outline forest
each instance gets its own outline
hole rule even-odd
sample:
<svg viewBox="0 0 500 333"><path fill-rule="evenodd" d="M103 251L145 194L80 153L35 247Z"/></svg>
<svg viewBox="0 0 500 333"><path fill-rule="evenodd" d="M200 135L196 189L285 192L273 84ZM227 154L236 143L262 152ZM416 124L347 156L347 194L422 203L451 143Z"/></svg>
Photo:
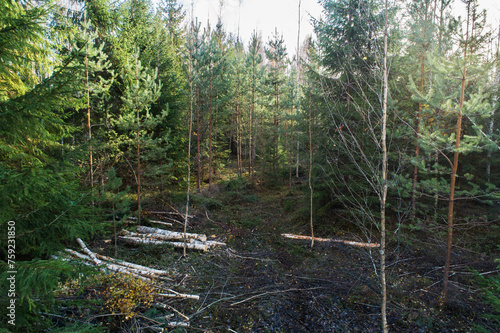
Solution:
<svg viewBox="0 0 500 333"><path fill-rule="evenodd" d="M285 41L278 28L245 36L225 28L221 14L204 23L179 0L0 0L0 317L0 332L488 332L500 331L500 118L500 32L486 22L489 14L476 0L320 0L322 16L309 18L315 34L304 36L297 18L298 41ZM306 0L289 1L299 8ZM464 15L454 15L456 7L461 7ZM219 0L220 14L226 4Z"/></svg>

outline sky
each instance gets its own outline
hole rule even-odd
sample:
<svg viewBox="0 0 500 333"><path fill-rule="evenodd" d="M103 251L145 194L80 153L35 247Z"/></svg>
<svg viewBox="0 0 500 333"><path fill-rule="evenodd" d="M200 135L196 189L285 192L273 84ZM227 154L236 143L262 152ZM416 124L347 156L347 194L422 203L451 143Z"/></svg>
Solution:
<svg viewBox="0 0 500 333"><path fill-rule="evenodd" d="M273 34L276 27L279 34L282 34L290 57L294 56L297 44L298 22L298 12L299 0L180 0L186 11L189 19L192 12L204 26L208 19L214 26L217 21L220 11L220 3L223 2L222 17L226 32L238 33L238 26L240 38L244 41L246 47L254 29L261 34L265 44ZM317 0L301 0L301 13L300 44L306 36L313 33L313 28L310 17L319 18L322 12L322 7ZM479 0L479 9L487 9L488 22L497 30L500 24L500 0ZM456 16L461 15L465 16L465 5L459 0L454 0L452 5Z"/></svg>
<svg viewBox="0 0 500 333"><path fill-rule="evenodd" d="M282 34L287 47L289 56L295 54L297 41L298 25L298 0L223 0L224 5L223 7L222 16L226 31L237 34L239 25L239 34L246 47L254 30L261 34L264 43L267 43L277 27L278 34ZM191 15L191 8L193 8L194 14L203 25L209 18L212 25L216 23L220 9L220 0L181 0L188 16ZM310 21L310 17L319 17L321 13L322 7L317 2L317 0L301 0L301 22L300 41L304 40L304 37L313 33L313 27Z"/></svg>

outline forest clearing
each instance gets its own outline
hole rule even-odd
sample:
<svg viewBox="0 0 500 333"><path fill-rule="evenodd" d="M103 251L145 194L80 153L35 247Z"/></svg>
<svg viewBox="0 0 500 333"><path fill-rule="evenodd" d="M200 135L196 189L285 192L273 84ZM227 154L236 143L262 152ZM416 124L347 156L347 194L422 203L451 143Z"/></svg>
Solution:
<svg viewBox="0 0 500 333"><path fill-rule="evenodd" d="M269 8L298 9L291 21L297 42L283 40L285 27L243 35L247 18L262 10L260 2L225 0L213 5L210 1L150 0L0 0L0 317L0 332L481 332L500 332L500 116L500 30L490 22L482 0L320 0L274 1ZM216 11L216 19L198 19L205 5ZM226 22L239 15L237 29ZM313 2L322 12L312 17Z"/></svg>

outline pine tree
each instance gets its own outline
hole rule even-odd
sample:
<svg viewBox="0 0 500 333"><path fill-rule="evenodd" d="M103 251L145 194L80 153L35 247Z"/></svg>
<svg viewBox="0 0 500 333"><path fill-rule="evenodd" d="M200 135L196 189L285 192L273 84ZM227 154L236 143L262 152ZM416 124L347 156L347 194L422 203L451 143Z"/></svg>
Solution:
<svg viewBox="0 0 500 333"><path fill-rule="evenodd" d="M269 83L274 91L273 119L272 154L272 171L276 174L278 170L279 158L279 150L280 140L279 129L281 114L280 98L283 82L283 73L285 65L285 60L287 55L286 48L284 44L283 36L278 34L277 30L276 28L272 39L268 40L268 45L265 49L266 58L270 62L269 75Z"/></svg>
<svg viewBox="0 0 500 333"><path fill-rule="evenodd" d="M154 141L151 137L151 129L153 129L164 114L159 117L153 117L149 111L152 103L159 98L161 86L157 84L156 80L157 72L150 74L148 70L143 67L139 59L139 52L137 49L128 63L127 62L121 74L122 78L125 83L125 90L123 100L126 112L118 121L118 125L129 131L123 138L130 148L135 145L135 154L136 168L132 169L136 181L137 191L137 214L139 226L141 223L141 197L142 175L141 160L142 156L141 149L151 149L154 145ZM132 132L136 134L132 140Z"/></svg>
<svg viewBox="0 0 500 333"><path fill-rule="evenodd" d="M412 82L413 99L424 104L423 110L440 110L442 126L437 128L433 127L422 128L421 136L421 148L438 150L448 161L452 161L451 168L447 173L452 175L449 184L444 178L433 186L439 186L438 191L448 196L447 223L447 245L443 283L443 296L442 301L446 303L448 296L448 279L453 239L454 223L456 219L455 203L458 195L466 195L471 197L477 194L478 186L473 185L475 177L473 173L464 173L464 168L460 173L459 164L459 157L468 155L479 149L484 149L487 140L482 129L482 125L480 119L484 119L491 111L491 106L488 102L488 97L480 87L484 85L480 80L482 76L477 74L484 73L487 69L482 64L480 50L488 40L489 34L483 32L481 14L477 12L477 3L473 1L467 1L467 18L465 22L465 31L459 32L461 54L457 53L450 54L451 60L439 55L432 58L430 62L434 82L433 89L426 94L421 94ZM465 190L465 181L469 184L472 190ZM460 78L460 86L457 85L455 77ZM454 128L450 127L456 117L456 124ZM469 78L476 77L474 81ZM454 73L452 78L449 73ZM454 59L460 59L459 63Z"/></svg>
<svg viewBox="0 0 500 333"><path fill-rule="evenodd" d="M92 31L90 21L81 21L81 28L76 30L75 38L77 42L75 46L83 45L83 53L84 58L79 60L85 68L85 77L83 78L85 82L85 104L83 108L86 112L86 125L89 159L89 179L90 187L93 191L94 185L94 151L92 141L92 125L93 109L101 107L100 101L108 91L114 78L114 72L109 70L111 65L106 56L103 50L104 44L96 45L98 37L98 31Z"/></svg>

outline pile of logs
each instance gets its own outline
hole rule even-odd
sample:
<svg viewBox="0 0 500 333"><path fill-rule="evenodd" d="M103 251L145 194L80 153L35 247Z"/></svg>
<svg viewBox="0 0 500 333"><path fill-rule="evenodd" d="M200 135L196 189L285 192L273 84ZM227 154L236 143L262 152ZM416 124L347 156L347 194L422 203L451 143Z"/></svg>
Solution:
<svg viewBox="0 0 500 333"><path fill-rule="evenodd" d="M119 273L129 275L151 283L158 291L155 295L159 300L168 298L200 300L198 295L180 293L167 287L164 280L172 280L166 276L170 275L169 271L155 269L140 265L119 260L92 252L80 238L76 239L81 248L83 253L78 252L70 249L65 250L67 257L63 260L81 259L88 265L99 267L102 271L108 274ZM153 306L171 309L184 319L181 321L172 321L165 324L168 328L179 327L190 327L190 318L181 313L171 306L160 302L152 304ZM168 319L174 316L174 313L164 318Z"/></svg>
<svg viewBox="0 0 500 333"><path fill-rule="evenodd" d="M189 249L206 251L215 246L225 246L225 243L214 241L208 241L206 235L200 234L177 232L162 229L143 226L137 227L137 232L131 232L126 230L122 230L122 236L119 236L119 239L127 243L134 244L155 244L153 245L167 244L179 248L184 248L184 246Z"/></svg>

